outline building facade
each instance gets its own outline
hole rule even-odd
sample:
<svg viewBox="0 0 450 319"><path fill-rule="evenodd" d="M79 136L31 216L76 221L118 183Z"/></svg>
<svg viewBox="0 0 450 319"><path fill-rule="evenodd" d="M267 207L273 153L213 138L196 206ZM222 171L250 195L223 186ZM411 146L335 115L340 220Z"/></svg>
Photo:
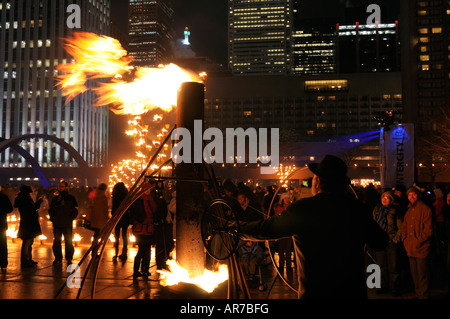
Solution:
<svg viewBox="0 0 450 319"><path fill-rule="evenodd" d="M108 107L93 107L95 97L92 92L87 92L67 103L60 90L56 87L57 65L72 62L72 58L63 50L62 39L70 36L73 31L84 31L108 35L110 0L80 0L76 1L58 0L2 0L0 6L0 72L3 76L3 82L0 86L0 95L2 99L0 106L0 138L7 140L19 136L29 134L45 134L56 137L73 147L91 167L99 167L106 164L108 156ZM32 138L21 141L20 146L34 158L42 168L59 167L76 167L80 164L59 144L43 138ZM25 159L9 147L0 154L1 168L25 168L30 166ZM72 25L73 19L80 21L79 25Z"/></svg>
<svg viewBox="0 0 450 319"><path fill-rule="evenodd" d="M412 107L408 115L411 121L417 123L419 128L429 132L437 129L436 118L441 118L443 109L449 114L450 108L450 41L449 37L450 11L449 1L439 1L412 1L403 4L404 19L408 22L409 27L403 34L405 43L410 43L410 46L405 46L405 50L402 54L405 58L405 68L411 68L410 72L405 74L405 91L410 91L408 98Z"/></svg>
<svg viewBox="0 0 450 319"><path fill-rule="evenodd" d="M336 52L334 28L318 27L302 27L302 30L294 30L292 34L292 73L305 75L310 74L315 74L336 73L336 64L335 60Z"/></svg>
<svg viewBox="0 0 450 319"><path fill-rule="evenodd" d="M170 62L171 54L172 30L173 8L171 0L129 0L129 8L128 12L129 16L129 48L128 52L134 59L133 65L144 67L156 67L160 64L164 64Z"/></svg>
<svg viewBox="0 0 450 319"><path fill-rule="evenodd" d="M400 65L400 55L399 36L398 21L394 23L384 24L360 24L357 22L352 25L336 25L336 69L338 73L381 72L399 72L401 68Z"/></svg>
<svg viewBox="0 0 450 319"><path fill-rule="evenodd" d="M292 8L289 0L260 0L256 1L240 0L229 0L228 23L228 45L229 67L234 75L262 75L273 74L277 75L290 74L292 66L291 55L291 51Z"/></svg>

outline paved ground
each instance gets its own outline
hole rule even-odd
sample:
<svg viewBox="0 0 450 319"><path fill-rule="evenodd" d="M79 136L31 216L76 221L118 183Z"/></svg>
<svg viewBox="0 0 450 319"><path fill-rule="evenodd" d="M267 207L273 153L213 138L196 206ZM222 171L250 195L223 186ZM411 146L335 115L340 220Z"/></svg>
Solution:
<svg viewBox="0 0 450 319"><path fill-rule="evenodd" d="M9 264L6 270L0 273L0 299L53 299L59 290L64 287L59 297L63 299L73 299L77 297L78 289L70 289L65 286L68 275L66 261L59 265L53 265L53 256L51 246L52 237L50 224L44 220L40 221L43 232L49 239L41 242L36 238L33 248L33 259L39 263L36 268L20 269L20 255L21 241L8 239L8 260ZM181 285L177 288L166 288L161 286L152 253L151 267L151 276L147 279L133 279L133 261L138 249L130 244L128 258L125 262L119 261L113 262L114 249L112 243L108 243L100 264L95 290L95 299L161 299L186 298L186 294L193 298L226 298L226 284L222 286L210 295L200 293L188 285ZM252 299L296 299L296 293L290 288L277 276L272 264L268 262L268 265L262 268L262 280L265 285L265 289L260 291L258 282L254 283L248 283ZM433 280L432 299L443 299L447 294L442 268L434 267L432 272ZM82 239L76 248L73 262L77 264L88 250L92 233L83 228L77 227L74 232L81 235ZM407 292L402 296L393 298L390 294L384 294L378 295L369 289L369 299L402 299L411 295L411 292ZM91 298L90 289L92 281L88 279L81 294L80 299ZM295 271L286 274L286 278L294 281L295 276ZM84 274L84 268L88 263L84 261L81 274Z"/></svg>

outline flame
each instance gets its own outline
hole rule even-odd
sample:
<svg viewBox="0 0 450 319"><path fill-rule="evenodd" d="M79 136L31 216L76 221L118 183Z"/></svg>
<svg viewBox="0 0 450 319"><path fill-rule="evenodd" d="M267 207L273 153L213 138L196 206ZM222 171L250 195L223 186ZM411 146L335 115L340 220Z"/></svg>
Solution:
<svg viewBox="0 0 450 319"><path fill-rule="evenodd" d="M174 259L171 259L166 262L170 270L171 271L163 270L157 270L160 274L160 284L163 286L170 286L178 284L180 282L190 283L195 285L210 293L220 284L228 279L228 270L226 265L220 265L218 272L213 272L206 269L205 268L203 276L198 276L194 278L190 278L188 271L180 266Z"/></svg>
<svg viewBox="0 0 450 319"><path fill-rule="evenodd" d="M58 84L69 101L79 94L88 90L87 81L94 79L110 79L109 83L100 83L91 89L97 94L96 106L110 105L113 112L120 114L138 115L157 108L169 111L176 105L177 91L181 83L191 81L200 81L201 79L198 75L182 69L174 64L170 64L156 68L136 68L131 65L132 59L123 48L118 40L108 37L85 32L74 32L73 37L64 39L64 49L75 59L74 63L58 65L57 69L61 74L56 78L59 80ZM123 80L127 74L134 79L127 81Z"/></svg>
<svg viewBox="0 0 450 319"><path fill-rule="evenodd" d="M6 236L12 238L17 238L18 230L17 231L15 227L9 227L6 232Z"/></svg>

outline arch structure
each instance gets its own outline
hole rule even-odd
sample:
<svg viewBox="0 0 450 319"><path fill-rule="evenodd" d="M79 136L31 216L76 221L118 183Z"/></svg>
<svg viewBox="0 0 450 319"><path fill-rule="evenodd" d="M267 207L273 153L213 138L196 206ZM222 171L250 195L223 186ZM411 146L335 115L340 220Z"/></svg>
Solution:
<svg viewBox="0 0 450 319"><path fill-rule="evenodd" d="M63 140L54 136L49 135L45 134L38 134L26 134L18 136L13 137L7 140L2 138L0 140L0 153L4 152L7 148L11 148L25 158L26 160L32 167L44 187L48 187L49 183L47 179L43 173L39 164L36 159L32 156L23 148L18 144L21 142L28 139L35 138L49 140L56 143L60 146L72 156L79 166L81 168L89 168L88 163L84 159L71 145L67 143Z"/></svg>

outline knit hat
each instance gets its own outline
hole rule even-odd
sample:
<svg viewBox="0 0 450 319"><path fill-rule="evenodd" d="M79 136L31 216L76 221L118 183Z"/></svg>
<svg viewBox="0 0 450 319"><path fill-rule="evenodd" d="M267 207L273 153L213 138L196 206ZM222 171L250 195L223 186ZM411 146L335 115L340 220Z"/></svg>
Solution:
<svg viewBox="0 0 450 319"><path fill-rule="evenodd" d="M381 195L381 199L382 198L386 196L390 197L391 200L394 201L394 199L393 195L391 191L387 191L385 192Z"/></svg>
<svg viewBox="0 0 450 319"><path fill-rule="evenodd" d="M414 192L418 195L420 195L420 191L416 188L414 187L410 187L407 192L406 194L408 195L410 192Z"/></svg>

